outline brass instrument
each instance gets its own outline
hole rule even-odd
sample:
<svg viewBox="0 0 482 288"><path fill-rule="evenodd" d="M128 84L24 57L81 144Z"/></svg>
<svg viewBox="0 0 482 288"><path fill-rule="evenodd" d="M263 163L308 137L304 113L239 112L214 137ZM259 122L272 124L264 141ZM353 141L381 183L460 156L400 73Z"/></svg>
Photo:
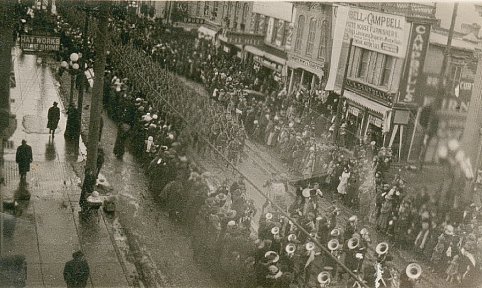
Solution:
<svg viewBox="0 0 482 288"><path fill-rule="evenodd" d="M350 250L352 250L358 247L360 243L360 242L359 238L354 237L349 239L347 245Z"/></svg>
<svg viewBox="0 0 482 288"><path fill-rule="evenodd" d="M323 285L328 285L331 281L331 274L329 272L325 271L319 273L317 277L318 282Z"/></svg>
<svg viewBox="0 0 482 288"><path fill-rule="evenodd" d="M422 273L422 269L420 265L416 263L411 263L407 265L406 269L406 273L409 278L413 280L417 280L421 275Z"/></svg>
<svg viewBox="0 0 482 288"><path fill-rule="evenodd" d="M288 254L293 254L296 250L296 245L292 243L290 243L286 245L285 250Z"/></svg>
<svg viewBox="0 0 482 288"><path fill-rule="evenodd" d="M327 244L329 250L332 251L338 250L340 248L340 244L338 240L337 239L334 239L330 240Z"/></svg>
<svg viewBox="0 0 482 288"><path fill-rule="evenodd" d="M382 242L377 245L375 250L378 255L383 255L387 253L389 249L389 244L386 242Z"/></svg>
<svg viewBox="0 0 482 288"><path fill-rule="evenodd" d="M310 242L306 243L305 247L307 251L311 251L315 249L315 244L313 242Z"/></svg>
<svg viewBox="0 0 482 288"><path fill-rule="evenodd" d="M274 235L278 235L280 230L279 227L274 227L271 229L271 233Z"/></svg>

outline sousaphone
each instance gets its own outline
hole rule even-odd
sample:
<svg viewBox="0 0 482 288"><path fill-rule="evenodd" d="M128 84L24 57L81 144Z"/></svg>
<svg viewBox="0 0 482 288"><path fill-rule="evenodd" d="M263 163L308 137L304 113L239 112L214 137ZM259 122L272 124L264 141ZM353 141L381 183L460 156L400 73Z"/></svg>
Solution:
<svg viewBox="0 0 482 288"><path fill-rule="evenodd" d="M310 242L306 243L305 247L307 251L311 251L315 249L315 244L313 242Z"/></svg>
<svg viewBox="0 0 482 288"><path fill-rule="evenodd" d="M382 242L377 245L375 250L378 255L383 255L387 253L389 249L389 244L386 242Z"/></svg>
<svg viewBox="0 0 482 288"><path fill-rule="evenodd" d="M360 242L359 238L353 237L349 239L347 243L347 247L351 250L352 250L358 247Z"/></svg>
<svg viewBox="0 0 482 288"><path fill-rule="evenodd" d="M320 273L319 273L317 277L318 282L323 285L326 285L330 283L331 279L331 274L329 272L325 271L324 271Z"/></svg>
<svg viewBox="0 0 482 288"><path fill-rule="evenodd" d="M286 245L285 250L288 254L293 254L296 250L296 245L292 243L290 243Z"/></svg>
<svg viewBox="0 0 482 288"><path fill-rule="evenodd" d="M330 251L334 251L339 249L340 245L339 241L337 239L334 239L330 240L327 244L328 248Z"/></svg>
<svg viewBox="0 0 482 288"><path fill-rule="evenodd" d="M407 265L406 269L406 273L409 278L413 280L417 280L421 275L422 273L422 269L420 265L416 263L411 263Z"/></svg>

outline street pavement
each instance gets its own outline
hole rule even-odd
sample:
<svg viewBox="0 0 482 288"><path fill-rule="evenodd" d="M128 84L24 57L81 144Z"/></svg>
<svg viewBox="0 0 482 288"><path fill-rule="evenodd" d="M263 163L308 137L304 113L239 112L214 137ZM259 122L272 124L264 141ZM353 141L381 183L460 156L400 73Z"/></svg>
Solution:
<svg viewBox="0 0 482 288"><path fill-rule="evenodd" d="M89 221L79 220L79 213L80 180L75 174L71 164L83 160L84 146L80 143L81 149L65 141L63 136L66 120L65 110L59 98L58 84L54 78L48 66L37 63L37 55L24 55L16 48L11 51L16 79L16 87L11 89L11 113L16 115L17 127L15 132L5 145L3 160L5 176L5 186L1 187L4 199L11 199L20 195L31 194L30 200L18 200L17 218L13 237L4 239L3 255L25 255L27 263L27 287L64 287L63 270L65 262L71 260L73 251L83 250L91 270L88 287L130 287L125 266L119 258L111 230L106 224L102 215ZM33 162L25 185L21 185L15 158L16 147L20 145L23 138L33 149ZM58 102L62 112L60 122L54 138L50 138L47 127L47 111L54 101Z"/></svg>

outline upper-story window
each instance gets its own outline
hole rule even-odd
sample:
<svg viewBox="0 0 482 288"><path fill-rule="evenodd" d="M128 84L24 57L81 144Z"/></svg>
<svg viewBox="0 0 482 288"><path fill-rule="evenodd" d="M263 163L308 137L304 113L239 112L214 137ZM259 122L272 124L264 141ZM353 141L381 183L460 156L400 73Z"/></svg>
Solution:
<svg viewBox="0 0 482 288"><path fill-rule="evenodd" d="M275 18L273 22L273 26L271 38L271 42L272 44L276 44L276 40L278 32L279 24L279 20Z"/></svg>
<svg viewBox="0 0 482 288"><path fill-rule="evenodd" d="M255 26L251 28L255 34L259 33L260 19L260 14L256 13L254 15L254 22L253 26Z"/></svg>
<svg viewBox="0 0 482 288"><path fill-rule="evenodd" d="M357 47L353 47L353 51L351 61L350 77L358 79L362 81L376 86L389 87L395 61L394 57L373 51Z"/></svg>
<svg viewBox="0 0 482 288"><path fill-rule="evenodd" d="M243 6L241 22L242 24L246 24L246 19L249 13L249 5L248 3L244 3Z"/></svg>
<svg viewBox="0 0 482 288"><path fill-rule="evenodd" d="M295 51L300 51L301 49L302 40L304 29L305 20L305 16L301 15L298 18L298 25L296 33L295 47Z"/></svg>
<svg viewBox="0 0 482 288"><path fill-rule="evenodd" d="M320 34L320 38L318 52L318 59L326 59L327 45L329 32L328 29L328 21L324 20L321 25Z"/></svg>
<svg viewBox="0 0 482 288"><path fill-rule="evenodd" d="M196 16L201 16L201 1L197 1L199 2L196 2Z"/></svg>
<svg viewBox="0 0 482 288"><path fill-rule="evenodd" d="M316 23L317 21L314 17L310 19L308 35L306 50L306 54L309 55L311 55L313 50L315 37L316 27Z"/></svg>

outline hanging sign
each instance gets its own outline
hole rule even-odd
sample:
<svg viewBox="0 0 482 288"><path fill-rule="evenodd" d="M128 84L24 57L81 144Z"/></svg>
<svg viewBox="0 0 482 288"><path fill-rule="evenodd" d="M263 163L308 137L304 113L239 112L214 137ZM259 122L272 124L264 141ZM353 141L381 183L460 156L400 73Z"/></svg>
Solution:
<svg viewBox="0 0 482 288"><path fill-rule="evenodd" d="M24 35L20 35L20 47L22 50L33 51L60 51L60 37L50 36L44 36Z"/></svg>
<svg viewBox="0 0 482 288"><path fill-rule="evenodd" d="M406 64L405 74L403 78L403 82L401 86L399 98L401 102L410 103L415 102L421 104L420 102L424 100L417 96L420 92L422 84L421 77L423 70L424 62L429 42L430 28L430 24L421 24L413 23L412 26L409 48Z"/></svg>

